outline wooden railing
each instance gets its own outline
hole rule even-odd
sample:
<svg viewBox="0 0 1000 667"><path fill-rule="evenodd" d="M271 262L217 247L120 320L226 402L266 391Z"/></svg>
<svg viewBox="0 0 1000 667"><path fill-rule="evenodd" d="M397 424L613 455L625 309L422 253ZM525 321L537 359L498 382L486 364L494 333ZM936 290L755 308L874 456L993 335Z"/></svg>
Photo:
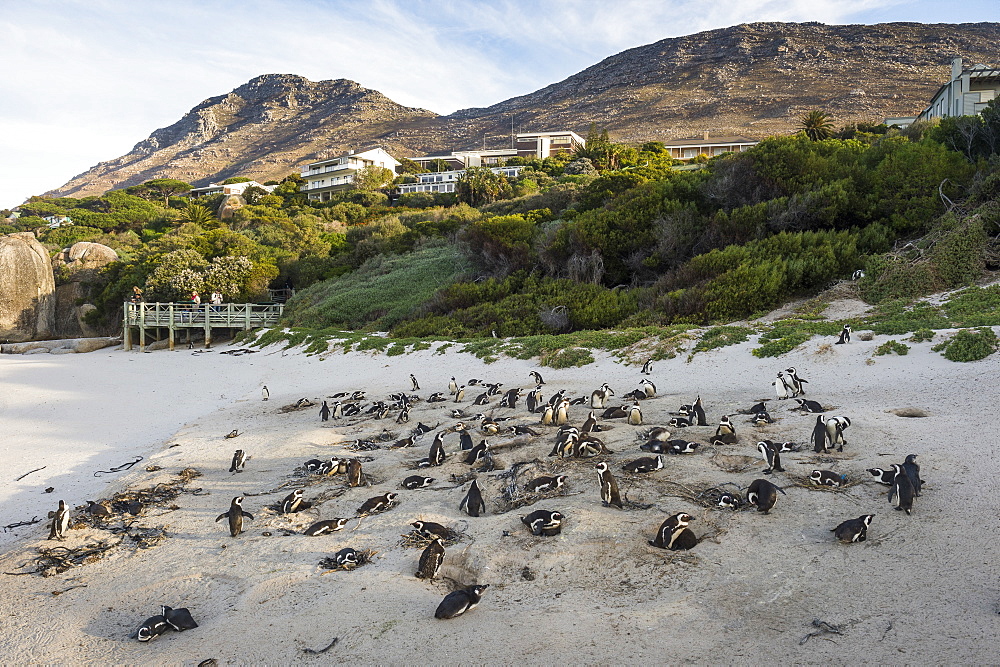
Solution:
<svg viewBox="0 0 1000 667"><path fill-rule="evenodd" d="M139 327L140 347L145 348L146 329L167 328L171 350L174 346L174 331L178 329L204 329L206 346L211 345L211 328L248 329L277 326L284 309L284 304L227 303L216 305L210 304L125 302L124 307L124 317L125 349L131 349L131 327Z"/></svg>

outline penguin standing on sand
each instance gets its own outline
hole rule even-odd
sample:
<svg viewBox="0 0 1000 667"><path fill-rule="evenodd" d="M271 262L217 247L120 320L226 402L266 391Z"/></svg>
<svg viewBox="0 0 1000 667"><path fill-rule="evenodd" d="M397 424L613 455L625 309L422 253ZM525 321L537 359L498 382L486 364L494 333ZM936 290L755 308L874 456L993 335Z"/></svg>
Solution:
<svg viewBox="0 0 1000 667"><path fill-rule="evenodd" d="M489 585L486 584L482 585L474 585L448 594L442 601L437 608L435 614L435 618L440 619L451 619L461 615L472 609L480 603L483 594Z"/></svg>
<svg viewBox="0 0 1000 667"><path fill-rule="evenodd" d="M748 504L756 507L758 512L766 514L774 507L777 499L777 491L785 495L784 491L767 480L761 479L757 479L752 482L747 491L747 500Z"/></svg>
<svg viewBox="0 0 1000 667"><path fill-rule="evenodd" d="M826 420L820 413L817 417L810 439L815 453L824 453L828 452L827 441L827 431Z"/></svg>
<svg viewBox="0 0 1000 667"><path fill-rule="evenodd" d="M347 464L347 468L346 473L349 487L359 487L365 484L365 477L363 473L361 461L355 459L350 459Z"/></svg>
<svg viewBox="0 0 1000 667"><path fill-rule="evenodd" d="M841 344L850 343L851 339L852 328L848 325L844 325L838 340L835 344Z"/></svg>
<svg viewBox="0 0 1000 667"><path fill-rule="evenodd" d="M867 529L875 515L863 515L855 519L850 519L843 522L835 528L831 530L839 541L847 544L866 541L867 535Z"/></svg>
<svg viewBox="0 0 1000 667"><path fill-rule="evenodd" d="M783 372L778 372L776 379L771 383L775 387L776 397L778 399L785 399L789 398L788 387L785 381Z"/></svg>
<svg viewBox="0 0 1000 667"><path fill-rule="evenodd" d="M415 575L417 578L433 580L437 574L443 561L445 550L441 538L435 538L423 551L419 559L417 571Z"/></svg>
<svg viewBox="0 0 1000 667"><path fill-rule="evenodd" d="M465 400L465 385L461 385L455 393L455 397L454 402L458 403Z"/></svg>
<svg viewBox="0 0 1000 667"><path fill-rule="evenodd" d="M656 385L649 380L644 378L640 381L639 385L644 394L647 399L656 397Z"/></svg>
<svg viewBox="0 0 1000 667"><path fill-rule="evenodd" d="M695 403L692 405L692 409L697 419L695 423L699 426L708 426L706 414L699 394L696 399Z"/></svg>
<svg viewBox="0 0 1000 667"><path fill-rule="evenodd" d="M890 503L895 505L895 509L905 511L908 516L911 512L915 493L913 485L903 466L898 464L893 464L892 466L894 473L893 482L888 495L888 499Z"/></svg>
<svg viewBox="0 0 1000 667"><path fill-rule="evenodd" d="M791 383L796 395L804 395L805 391L802 385L809 382L799 376L795 367L789 367L785 371L789 380Z"/></svg>
<svg viewBox="0 0 1000 667"><path fill-rule="evenodd" d="M262 400L265 401L269 400L269 391L267 386L263 384L262 391Z"/></svg>
<svg viewBox="0 0 1000 667"><path fill-rule="evenodd" d="M535 413L539 404L543 402L540 392L540 385L528 392L525 401L527 409L529 413Z"/></svg>
<svg viewBox="0 0 1000 667"><path fill-rule="evenodd" d="M48 539L54 539L63 540L69 528L70 520L70 514L68 506L64 500L60 500L58 504L58 509L49 513L49 516L52 520L50 526L50 534Z"/></svg>
<svg viewBox="0 0 1000 667"><path fill-rule="evenodd" d="M228 517L228 520L231 536L236 538L243 530L243 518L253 520L254 517L249 513L243 510L242 504L244 497L237 497L232 500L229 510L221 514L217 517L216 522L220 521L223 517Z"/></svg>
<svg viewBox="0 0 1000 667"><path fill-rule="evenodd" d="M412 385L412 391L416 391L420 390L420 388L416 377L412 374L409 375Z"/></svg>
<svg viewBox="0 0 1000 667"><path fill-rule="evenodd" d="M628 410L627 423L630 425L642 425L643 421L642 412L639 403L635 402Z"/></svg>
<svg viewBox="0 0 1000 667"><path fill-rule="evenodd" d="M449 382L449 394L452 395L456 394L458 390L458 385L455 377L453 375Z"/></svg>
<svg viewBox="0 0 1000 667"><path fill-rule="evenodd" d="M604 461L594 466L598 473L598 477L600 486L601 499L605 506L614 506L620 509L624 509L620 496L618 485L614 476L610 471L608 464Z"/></svg>
<svg viewBox="0 0 1000 667"><path fill-rule="evenodd" d="M542 377L538 371L533 370L529 374L530 376L537 385L544 385L545 383Z"/></svg>
<svg viewBox="0 0 1000 667"><path fill-rule="evenodd" d="M920 467L916 462L917 454L908 454L902 466L909 477L914 490L915 496L920 496L921 488L923 482L919 477Z"/></svg>
<svg viewBox="0 0 1000 667"><path fill-rule="evenodd" d="M763 474L771 474L772 471L785 472L781 466L779 448L766 441L760 441L757 446L758 450L767 464L767 468L763 470Z"/></svg>
<svg viewBox="0 0 1000 667"><path fill-rule="evenodd" d="M652 358L648 358L642 367L641 373L647 375L651 375L653 367L653 362Z"/></svg>
<svg viewBox="0 0 1000 667"><path fill-rule="evenodd" d="M837 444L837 451L842 452L844 444L847 444L843 434L845 429L851 425L850 418L842 416L834 416L825 420L825 426L827 434L827 439L830 448Z"/></svg>
<svg viewBox="0 0 1000 667"><path fill-rule="evenodd" d="M344 415L343 410L343 405L341 401L337 401L334 406L331 415L333 419L337 420L342 419Z"/></svg>
<svg viewBox="0 0 1000 667"><path fill-rule="evenodd" d="M247 461L249 461L251 457L247 456L243 449L238 449L234 453L229 471L231 473L235 473L242 472Z"/></svg>
<svg viewBox="0 0 1000 667"><path fill-rule="evenodd" d="M322 421L324 422L328 421L331 413L331 411L326 400L324 400L321 408L319 413Z"/></svg>
<svg viewBox="0 0 1000 667"><path fill-rule="evenodd" d="M539 423L543 425L554 425L554 411L552 405L546 405Z"/></svg>
<svg viewBox="0 0 1000 667"><path fill-rule="evenodd" d="M477 482L474 478L466 495L460 503L459 509L464 510L469 516L478 517L486 512L486 506Z"/></svg>
<svg viewBox="0 0 1000 667"><path fill-rule="evenodd" d="M568 414L568 410L570 406L570 402L564 399L559 404L556 410L554 418L554 423L560 426L568 424L569 420Z"/></svg>

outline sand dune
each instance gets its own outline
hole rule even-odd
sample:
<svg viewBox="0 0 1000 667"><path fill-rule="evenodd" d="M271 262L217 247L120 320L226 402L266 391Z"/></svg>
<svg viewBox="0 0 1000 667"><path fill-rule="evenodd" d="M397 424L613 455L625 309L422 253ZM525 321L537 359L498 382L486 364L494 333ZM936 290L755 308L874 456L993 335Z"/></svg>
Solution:
<svg viewBox="0 0 1000 667"><path fill-rule="evenodd" d="M999 593L994 574L996 443L984 430L998 400L995 360L956 365L917 343L906 357L879 357L866 364L879 339L817 352L818 339L779 359L756 359L749 343L656 364L657 398L642 403L646 425L632 427L617 419L603 436L613 453L608 459L629 502L624 510L601 506L593 461L548 458L556 429L544 427L536 440L490 437L500 470L478 474L489 514L475 519L458 511L470 468L459 460L457 434L445 436L450 459L425 473L438 479L430 488L410 491L397 488L431 444L427 435L412 449L359 452L373 487L345 488L343 475L308 482L305 497L329 499L299 515L282 515L266 508L305 481L295 469L307 459L346 453L343 443L389 430L404 436L417 421L451 427L453 403L417 404L408 425L352 418L322 423L315 409L282 413L281 406L358 388L374 399L410 389L409 373L417 374L424 396L446 389L451 375L529 388L533 362L503 359L489 366L466 354L426 351L395 357L358 353L314 357L273 347L239 358L221 354L96 352L91 354L0 358L4 388L0 407L8 432L1 454L9 478L47 466L0 491L3 524L45 515L61 498L74 505L171 480L185 467L202 472L173 503L179 508L150 507L135 525L165 528L169 537L150 549L118 548L108 557L53 576L5 576L7 614L1 644L7 661L63 663L269 663L351 661L388 663L529 662L854 662L908 663L993 662ZM782 456L786 472L770 476L786 492L769 515L713 509L685 500L686 492L727 483L744 487L763 474L755 443L762 438L807 442L815 418L792 410L792 401L769 400L776 424L756 428L736 412L772 395L773 375L791 364L808 380L807 395L852 418L844 453L828 455L820 465L809 448ZM667 458L665 470L630 477L620 465L641 455L637 436L701 394L711 423L732 414L741 442ZM542 370L546 397L559 388L580 397L606 381L620 395L638 387L639 369L603 357L582 369ZM901 461L906 454L917 453L927 484L910 517L894 511L865 469ZM463 539L447 549L440 579L432 583L413 577L421 550L400 545L417 517L457 527ZM540 474L569 474L567 491L500 514L504 472L519 461L519 485ZM163 604L188 607L201 627L140 644L128 635ZM682 555L647 546L660 523L679 510L691 513L695 534L712 536ZM300 532L314 520L353 516L365 498L399 491L399 505L328 536L306 537ZM44 522L5 533L2 572L14 572L48 542ZM456 620L436 621L433 610L453 585L491 583L480 606ZM561 510L567 521L558 537L533 537L518 519L539 508ZM347 546L376 551L373 562L350 572L327 572L318 561ZM859 483L838 494L792 485L815 468L830 468ZM839 545L829 531L842 520L875 513L866 544ZM255 519L237 539L215 518L241 494ZM73 529L62 546L73 547L109 538L104 530ZM707 444L713 426L684 428L677 436ZM253 456L241 474L227 472L237 446ZM817 618L841 629L801 643ZM535 423L521 401L516 410L494 409L518 423ZM129 471L93 477L135 456L146 457ZM931 416L905 419L888 410L917 407ZM571 422L580 425L589 409L572 407ZM336 637L339 643L323 656L302 651L326 647ZM263 383L272 390L269 402L259 399Z"/></svg>

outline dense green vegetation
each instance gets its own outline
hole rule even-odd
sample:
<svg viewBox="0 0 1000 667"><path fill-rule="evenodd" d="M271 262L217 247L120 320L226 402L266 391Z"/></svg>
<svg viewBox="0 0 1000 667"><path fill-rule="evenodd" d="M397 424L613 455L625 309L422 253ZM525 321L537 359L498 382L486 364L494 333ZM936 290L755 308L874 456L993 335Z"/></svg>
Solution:
<svg viewBox="0 0 1000 667"><path fill-rule="evenodd" d="M524 170L516 180L481 169L470 169L453 195L416 193L390 205L389 173L372 173L327 203L310 202L299 192L300 178L292 174L271 193L249 187L242 208L222 209L222 196L188 199L188 184L164 178L86 199L33 197L2 231L34 230L52 252L83 239L113 246L122 257L100 275L94 320L114 323L133 285L143 288L148 299L180 299L193 290L222 290L230 300L266 300L268 288L295 287L298 292L286 309L289 326L318 329L388 330L392 339L446 338L487 340L547 338L604 330L643 331L666 326L706 326L754 317L793 298L813 294L863 268L859 292L880 311L867 326L878 334L895 335L944 326L983 326L997 309L988 295L962 296L980 303L909 307L914 297L933 291L966 286L1000 263L994 242L1000 223L1000 159L997 155L1000 119L995 102L982 116L904 129L856 125L834 132L826 114L808 114L798 135L768 138L748 152L698 160L702 168L678 170L662 144L624 145L593 129L584 150L543 160L517 158ZM781 354L816 334L834 335L839 326L804 316L763 330L756 355ZM741 331L713 327L697 346L698 351L745 340ZM573 364L584 357L569 340L545 349ZM44 215L70 215L75 225L48 230ZM411 163L395 182L411 179L420 168Z"/></svg>

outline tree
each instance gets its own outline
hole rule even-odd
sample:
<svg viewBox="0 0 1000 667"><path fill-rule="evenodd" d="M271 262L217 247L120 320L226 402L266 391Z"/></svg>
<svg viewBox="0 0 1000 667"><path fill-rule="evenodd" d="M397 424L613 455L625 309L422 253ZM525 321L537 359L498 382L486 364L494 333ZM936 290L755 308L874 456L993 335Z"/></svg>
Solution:
<svg viewBox="0 0 1000 667"><path fill-rule="evenodd" d="M136 186L125 188L125 192L148 200L155 198L163 198L164 206L169 207L169 197L185 193L191 190L193 186L183 181L176 179L164 178L150 180Z"/></svg>
<svg viewBox="0 0 1000 667"><path fill-rule="evenodd" d="M392 170L374 165L369 165L356 173L354 176L353 185L356 190L371 192L387 187L393 180L396 177Z"/></svg>
<svg viewBox="0 0 1000 667"><path fill-rule="evenodd" d="M232 177L225 179L222 183L222 185L234 184L239 183L248 182L253 180L247 177L240 177Z"/></svg>
<svg viewBox="0 0 1000 667"><path fill-rule="evenodd" d="M183 211L183 218L185 222L193 223L203 227L207 227L210 223L215 222L215 218L211 210L202 205L189 202L187 206Z"/></svg>
<svg viewBox="0 0 1000 667"><path fill-rule="evenodd" d="M813 110L800 119L801 126L800 128L810 140L815 141L830 138L833 133L833 124L829 119L825 113L819 110Z"/></svg>
<svg viewBox="0 0 1000 667"><path fill-rule="evenodd" d="M493 172L490 168L482 167L470 167L456 183L456 193L459 201L467 203L471 206L476 207L495 202L509 194L511 189L506 176Z"/></svg>

